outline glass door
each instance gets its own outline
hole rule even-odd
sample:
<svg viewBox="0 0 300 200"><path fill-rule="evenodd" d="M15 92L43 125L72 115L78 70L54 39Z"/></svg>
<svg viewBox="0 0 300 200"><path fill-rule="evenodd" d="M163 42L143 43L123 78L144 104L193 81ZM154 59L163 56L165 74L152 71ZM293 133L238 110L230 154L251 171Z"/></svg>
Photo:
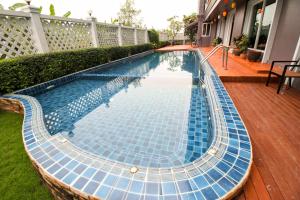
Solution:
<svg viewBox="0 0 300 200"><path fill-rule="evenodd" d="M270 28L272 23L276 7L275 0L266 0L266 5L264 10L263 7L263 1L260 1L249 8L247 9L252 9L252 18L247 20L250 20L250 27L248 35L249 37L249 43L250 43L249 47L254 48L255 46L256 41L257 43L257 49L264 50L266 45L269 33ZM264 11L264 13L261 25L260 31L258 34L261 18L263 13Z"/></svg>

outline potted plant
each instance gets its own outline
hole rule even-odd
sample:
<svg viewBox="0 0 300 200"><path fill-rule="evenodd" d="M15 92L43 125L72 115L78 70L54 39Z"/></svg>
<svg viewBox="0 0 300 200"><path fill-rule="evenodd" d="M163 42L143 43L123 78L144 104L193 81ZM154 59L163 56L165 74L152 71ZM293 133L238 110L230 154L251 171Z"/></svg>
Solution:
<svg viewBox="0 0 300 200"><path fill-rule="evenodd" d="M240 39L240 40L237 45L238 45L238 49L239 47L241 54L240 52L240 57L244 59L246 58L246 54L248 47L249 43L249 39L246 35L242 35Z"/></svg>
<svg viewBox="0 0 300 200"><path fill-rule="evenodd" d="M247 57L249 61L255 62L260 60L262 56L262 52L258 50L249 48L247 52Z"/></svg>
<svg viewBox="0 0 300 200"><path fill-rule="evenodd" d="M241 49L240 51L239 45L238 45L241 39L241 36L237 36L239 37L234 37L233 42L233 47L234 45L232 52L235 56L239 56L241 53Z"/></svg>
<svg viewBox="0 0 300 200"><path fill-rule="evenodd" d="M218 37L214 39L213 38L212 44L213 46L217 46L217 45L222 43L222 38Z"/></svg>

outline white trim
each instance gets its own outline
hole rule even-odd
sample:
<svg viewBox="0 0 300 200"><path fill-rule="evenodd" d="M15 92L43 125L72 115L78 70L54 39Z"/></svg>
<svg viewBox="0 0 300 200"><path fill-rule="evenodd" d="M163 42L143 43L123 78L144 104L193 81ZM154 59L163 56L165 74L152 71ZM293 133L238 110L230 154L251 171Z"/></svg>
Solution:
<svg viewBox="0 0 300 200"><path fill-rule="evenodd" d="M224 34L223 43L224 45L229 46L230 44L231 35L232 31L234 18L235 14L235 10L231 10L228 14L226 19L225 26Z"/></svg>
<svg viewBox="0 0 300 200"><path fill-rule="evenodd" d="M292 60L296 60L300 59L300 34L298 40L294 53L293 58ZM298 70L299 72L299 68L297 68Z"/></svg>
<svg viewBox="0 0 300 200"><path fill-rule="evenodd" d="M222 28L221 24L222 26L222 22L220 18L217 22L217 29L216 34L216 38L219 37L220 37L221 31L221 26Z"/></svg>
<svg viewBox="0 0 300 200"><path fill-rule="evenodd" d="M220 35L220 39L221 37L223 41L224 39L224 35L226 22L225 18L222 17L221 20L221 26Z"/></svg>
<svg viewBox="0 0 300 200"><path fill-rule="evenodd" d="M253 10L255 5L261 2L261 0L250 0L247 5L245 18L243 28L243 34L248 35L249 35L250 31L250 27L253 19Z"/></svg>
<svg viewBox="0 0 300 200"><path fill-rule="evenodd" d="M204 21L208 19L209 17L219 4L221 1L222 0L217 0L219 1L215 2L214 6L210 9L210 11L206 16Z"/></svg>
<svg viewBox="0 0 300 200"><path fill-rule="evenodd" d="M0 15L8 16L19 17L30 17L30 14L22 11L18 11L4 10L0 10Z"/></svg>
<svg viewBox="0 0 300 200"><path fill-rule="evenodd" d="M283 4L283 0L276 0L276 6L275 11L272 22L269 32L268 38L266 43L265 52L262 59L262 63L267 63L269 60L272 48L275 40L276 32L279 22L280 17Z"/></svg>
<svg viewBox="0 0 300 200"><path fill-rule="evenodd" d="M210 37L211 31L211 27L212 29L211 24L213 23L208 22L210 23L202 23L202 35L201 33L202 37ZM208 24L210 28L209 30L209 33L207 34L206 35ZM203 31L205 30L205 34L203 34ZM204 30L204 26L206 26L206 30L205 28Z"/></svg>

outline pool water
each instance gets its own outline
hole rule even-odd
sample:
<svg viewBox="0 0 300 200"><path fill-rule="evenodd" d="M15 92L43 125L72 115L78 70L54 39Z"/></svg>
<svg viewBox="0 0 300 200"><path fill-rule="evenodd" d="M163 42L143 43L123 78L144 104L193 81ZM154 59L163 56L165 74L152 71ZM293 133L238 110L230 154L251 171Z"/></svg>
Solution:
<svg viewBox="0 0 300 200"><path fill-rule="evenodd" d="M211 124L208 106L203 88L194 83L197 78L197 68L200 60L195 52L179 51L178 52L156 53L131 61L120 63L112 67L83 74L81 78L34 96L42 106L47 131L52 135L60 134L76 146L88 152L104 158L136 166L149 167L173 167L192 162L205 153L211 144Z"/></svg>

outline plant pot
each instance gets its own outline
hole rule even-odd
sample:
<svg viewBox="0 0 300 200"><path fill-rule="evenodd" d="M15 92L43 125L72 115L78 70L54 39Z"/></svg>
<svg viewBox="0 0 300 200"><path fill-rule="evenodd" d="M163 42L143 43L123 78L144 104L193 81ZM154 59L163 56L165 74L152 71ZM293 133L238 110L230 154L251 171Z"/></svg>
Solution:
<svg viewBox="0 0 300 200"><path fill-rule="evenodd" d="M234 48L232 52L235 56L239 56L241 53L240 49L236 48Z"/></svg>
<svg viewBox="0 0 300 200"><path fill-rule="evenodd" d="M247 55L248 60L252 62L256 62L256 61L260 60L260 59L262 55L262 53L258 51L252 50L248 50Z"/></svg>
<svg viewBox="0 0 300 200"><path fill-rule="evenodd" d="M240 56L242 59L246 59L247 58L247 54L245 53L241 53Z"/></svg>

